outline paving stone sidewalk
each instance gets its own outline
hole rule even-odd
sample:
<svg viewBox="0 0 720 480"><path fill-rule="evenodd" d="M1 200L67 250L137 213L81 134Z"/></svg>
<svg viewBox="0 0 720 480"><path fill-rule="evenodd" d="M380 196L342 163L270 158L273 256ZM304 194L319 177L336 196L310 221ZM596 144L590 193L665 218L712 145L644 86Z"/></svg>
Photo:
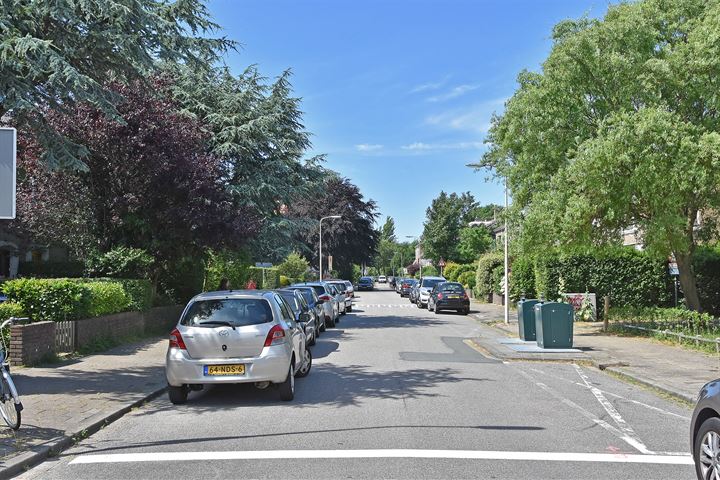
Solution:
<svg viewBox="0 0 720 480"><path fill-rule="evenodd" d="M576 358L568 357L567 360L579 360L586 359L600 368L617 374L662 391L677 398L693 403L700 389L705 383L720 377L720 357L664 343L650 338L638 337L624 337L604 334L601 323L575 322L574 327L574 347L584 352ZM492 351L488 348L491 354L500 351L499 339L505 336L518 337L517 313L511 309L510 321L507 325L503 323L504 318L502 306L472 302L473 317L488 325L476 342L481 346L485 345L489 347L498 345L498 350ZM508 347L508 360L531 359L533 354L513 357ZM545 358L553 361L561 358Z"/></svg>
<svg viewBox="0 0 720 480"><path fill-rule="evenodd" d="M0 431L0 478L7 478L18 473L28 466L69 446L73 438L87 434L127 412L130 408L163 391L166 386L164 363L167 342L166 338L154 338L130 345L115 348L101 354L93 355L47 367L35 368L13 367L11 373L23 401L22 426L17 433L5 428Z"/></svg>

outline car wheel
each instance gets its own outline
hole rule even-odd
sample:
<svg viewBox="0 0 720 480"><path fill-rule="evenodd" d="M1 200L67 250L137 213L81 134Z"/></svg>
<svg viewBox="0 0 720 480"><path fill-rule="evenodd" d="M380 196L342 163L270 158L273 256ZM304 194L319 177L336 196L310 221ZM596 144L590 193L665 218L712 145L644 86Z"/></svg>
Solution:
<svg viewBox="0 0 720 480"><path fill-rule="evenodd" d="M295 384L294 365L295 364L291 363L289 368L287 377L282 383L278 384L279 389L280 397L282 401L290 401L294 399Z"/></svg>
<svg viewBox="0 0 720 480"><path fill-rule="evenodd" d="M326 317L326 324L328 328L334 328L335 326L335 321L333 320L331 320Z"/></svg>
<svg viewBox="0 0 720 480"><path fill-rule="evenodd" d="M707 479L714 478L713 471L717 472L720 468L717 459L720 454L720 418L713 417L706 420L701 425L696 437L693 453L697 477L700 479Z"/></svg>
<svg viewBox="0 0 720 480"><path fill-rule="evenodd" d="M312 339L311 340L308 344L309 346L313 346L316 345L316 344L318 333L317 329L313 331Z"/></svg>
<svg viewBox="0 0 720 480"><path fill-rule="evenodd" d="M352 312L352 306L347 308L347 312Z"/></svg>
<svg viewBox="0 0 720 480"><path fill-rule="evenodd" d="M326 330L326 326L327 320L324 320L322 323L322 324L319 329L319 332L325 332ZM320 336L319 334L318 336Z"/></svg>
<svg viewBox="0 0 720 480"><path fill-rule="evenodd" d="M188 395L188 387L184 385L179 387L171 386L168 387L168 393L169 399L173 404L177 405L186 403Z"/></svg>
<svg viewBox="0 0 720 480"><path fill-rule="evenodd" d="M305 354L306 358L304 363L297 372L296 377L303 378L307 376L310 372L312 365L312 354L310 349L306 349Z"/></svg>
<svg viewBox="0 0 720 480"><path fill-rule="evenodd" d="M428 311L433 311L432 307L431 309L431 304L429 300L427 306Z"/></svg>
<svg viewBox="0 0 720 480"><path fill-rule="evenodd" d="M441 313L440 312L440 311L437 307L437 305L434 309L434 313L437 314Z"/></svg>

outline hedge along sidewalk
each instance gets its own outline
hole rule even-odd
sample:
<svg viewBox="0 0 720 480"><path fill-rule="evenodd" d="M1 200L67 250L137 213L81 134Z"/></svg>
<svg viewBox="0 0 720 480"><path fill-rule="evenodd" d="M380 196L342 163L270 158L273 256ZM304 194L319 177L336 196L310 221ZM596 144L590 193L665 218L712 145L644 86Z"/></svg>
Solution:
<svg viewBox="0 0 720 480"><path fill-rule="evenodd" d="M0 439L0 478L8 478L70 446L73 442L100 429L106 424L118 418L135 406L164 391L166 387L164 368L167 338L154 338L130 345L115 348L101 354L93 355L58 366L43 368L29 368L13 367L11 371L24 405L22 425L17 433L3 427Z"/></svg>
<svg viewBox="0 0 720 480"><path fill-rule="evenodd" d="M720 377L720 359L716 356L685 349L678 346L668 345L646 337L623 337L603 334L601 323L574 322L574 347L583 349L595 366L607 371L661 391L676 398L693 403L701 387L707 382ZM491 324L494 331L501 330L506 336L518 337L517 313L511 310L510 323L506 325L503 321L503 307L491 304L482 304L473 302L471 306L475 318L485 323ZM481 340L487 341L493 335L489 334Z"/></svg>

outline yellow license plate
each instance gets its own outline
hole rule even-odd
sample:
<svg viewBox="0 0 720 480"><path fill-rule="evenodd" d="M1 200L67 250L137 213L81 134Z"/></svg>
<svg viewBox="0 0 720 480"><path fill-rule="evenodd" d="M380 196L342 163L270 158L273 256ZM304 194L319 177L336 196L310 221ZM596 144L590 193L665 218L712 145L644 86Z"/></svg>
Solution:
<svg viewBox="0 0 720 480"><path fill-rule="evenodd" d="M206 365L204 369L204 374L207 376L226 376L245 375L245 364L229 364L227 365Z"/></svg>
<svg viewBox="0 0 720 480"><path fill-rule="evenodd" d="M459 295L449 295L449 298L452 299L458 299L460 298Z"/></svg>

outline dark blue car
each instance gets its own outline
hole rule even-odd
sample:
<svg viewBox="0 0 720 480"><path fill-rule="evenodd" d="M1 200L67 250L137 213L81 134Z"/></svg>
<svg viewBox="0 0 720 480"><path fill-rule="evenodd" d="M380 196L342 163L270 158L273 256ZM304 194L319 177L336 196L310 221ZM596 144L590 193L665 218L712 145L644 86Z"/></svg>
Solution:
<svg viewBox="0 0 720 480"><path fill-rule="evenodd" d="M373 290L374 286L374 283L371 277L361 277L358 282L357 289L360 290Z"/></svg>

